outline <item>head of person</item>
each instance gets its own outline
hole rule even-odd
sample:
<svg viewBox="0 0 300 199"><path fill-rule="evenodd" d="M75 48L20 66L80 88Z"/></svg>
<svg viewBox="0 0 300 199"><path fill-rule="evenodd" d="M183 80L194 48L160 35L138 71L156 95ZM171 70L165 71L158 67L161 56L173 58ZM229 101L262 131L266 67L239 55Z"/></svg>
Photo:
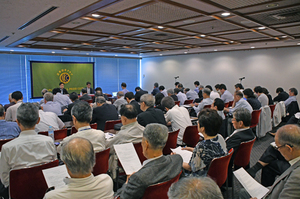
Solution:
<svg viewBox="0 0 300 199"><path fill-rule="evenodd" d="M245 108L237 108L233 113L232 123L234 128L237 129L242 129L250 126L251 124L251 114L249 110Z"/></svg>
<svg viewBox="0 0 300 199"><path fill-rule="evenodd" d="M69 140L62 146L61 157L60 155L61 159L65 164L68 172L71 178L84 178L90 176L92 171L95 164L95 156L93 146L90 141L84 138L77 137Z"/></svg>
<svg viewBox="0 0 300 199"><path fill-rule="evenodd" d="M60 89L63 89L64 88L64 84L65 83L61 82L59 84Z"/></svg>
<svg viewBox="0 0 300 199"><path fill-rule="evenodd" d="M178 88L178 85L181 83L179 82L175 82L175 88Z"/></svg>
<svg viewBox="0 0 300 199"><path fill-rule="evenodd" d="M117 94L117 98L120 99L118 98L124 97L124 93L121 91L120 90Z"/></svg>
<svg viewBox="0 0 300 199"><path fill-rule="evenodd" d="M201 110L198 116L198 131L202 133L206 139L206 137L212 137L217 135L219 131L222 124L222 119L220 115L218 114L216 110L210 109L209 108Z"/></svg>
<svg viewBox="0 0 300 199"><path fill-rule="evenodd" d="M184 91L185 94L189 91L191 90L189 88L185 88Z"/></svg>
<svg viewBox="0 0 300 199"><path fill-rule="evenodd" d="M143 153L144 155L147 159L159 156L160 155L162 155L162 151L167 141L168 137L168 128L164 125L156 123L152 123L147 125L143 133L142 143Z"/></svg>
<svg viewBox="0 0 300 199"><path fill-rule="evenodd" d="M182 178L178 181L170 186L168 193L168 198L171 199L223 199L223 197L219 187L218 186L211 178L207 177L185 177L187 178Z"/></svg>
<svg viewBox="0 0 300 199"><path fill-rule="evenodd" d="M141 90L141 88L140 87L136 87L135 90L135 92L137 92Z"/></svg>
<svg viewBox="0 0 300 199"><path fill-rule="evenodd" d="M210 98L210 96L211 90L207 88L206 88L202 90L202 94L204 99L206 98Z"/></svg>
<svg viewBox="0 0 300 199"><path fill-rule="evenodd" d="M204 87L210 89L210 91L213 91L212 87L209 85L207 85Z"/></svg>
<svg viewBox="0 0 300 199"><path fill-rule="evenodd" d="M53 101L53 94L50 92L46 92L43 97L44 97L45 104L46 103L50 101Z"/></svg>
<svg viewBox="0 0 300 199"><path fill-rule="evenodd" d="M252 89L248 88L243 91L244 96L246 99L251 98L256 98L254 95L254 91L253 93Z"/></svg>
<svg viewBox="0 0 300 199"><path fill-rule="evenodd" d="M238 102L239 100L243 98L243 93L240 91L235 91L234 94L234 101Z"/></svg>
<svg viewBox="0 0 300 199"><path fill-rule="evenodd" d="M33 102L35 103L31 103L33 104L40 110L42 110L42 108L39 102Z"/></svg>
<svg viewBox="0 0 300 199"><path fill-rule="evenodd" d="M225 106L225 105L223 100L219 98L215 98L213 104L211 105L211 109L213 109L217 111L223 111Z"/></svg>
<svg viewBox="0 0 300 199"><path fill-rule="evenodd" d="M99 96L103 96L103 93L102 92L98 90L98 91L95 92L95 98Z"/></svg>
<svg viewBox="0 0 300 199"><path fill-rule="evenodd" d="M22 92L18 91L16 91L12 93L12 98L16 101L23 100L23 96Z"/></svg>
<svg viewBox="0 0 300 199"><path fill-rule="evenodd" d="M135 107L131 104L124 104L126 105L122 105L120 110L121 120L122 124L125 125L135 122L136 122L136 118L138 114L138 113Z"/></svg>
<svg viewBox="0 0 300 199"><path fill-rule="evenodd" d="M134 92L128 92L124 95L126 96L124 97L128 103L133 100L135 99L135 97L133 93Z"/></svg>
<svg viewBox="0 0 300 199"><path fill-rule="evenodd" d="M245 88L243 86L241 83L237 83L236 85L235 83L235 90L238 91Z"/></svg>
<svg viewBox="0 0 300 199"><path fill-rule="evenodd" d="M154 88L158 88L159 86L160 85L156 82L155 84L154 82Z"/></svg>
<svg viewBox="0 0 300 199"><path fill-rule="evenodd" d="M106 104L106 100L103 96L99 96L95 98L95 102L98 107L104 105L102 104Z"/></svg>
<svg viewBox="0 0 300 199"><path fill-rule="evenodd" d="M294 159L300 156L300 127L297 125L285 125L278 129L275 136L275 143L277 147L277 149L287 161L293 160Z"/></svg>
<svg viewBox="0 0 300 199"><path fill-rule="evenodd" d="M181 90L179 88L175 88L174 90L174 94L177 95Z"/></svg>
<svg viewBox="0 0 300 199"><path fill-rule="evenodd" d="M200 83L199 81L195 81L194 83L195 87L197 87L201 84Z"/></svg>
<svg viewBox="0 0 300 199"><path fill-rule="evenodd" d="M55 96L57 93L61 93L61 92L60 88L54 88L52 91L52 92Z"/></svg>
<svg viewBox="0 0 300 199"><path fill-rule="evenodd" d="M38 124L40 119L39 116L39 110L34 104L30 103L23 103L18 107L17 112L17 123L22 131L27 130L34 130L36 124Z"/></svg>
<svg viewBox="0 0 300 199"><path fill-rule="evenodd" d="M145 94L141 96L140 101L140 108L142 111L146 111L149 108L154 106L155 102L155 97L154 99L153 95L149 94Z"/></svg>
<svg viewBox="0 0 300 199"><path fill-rule="evenodd" d="M159 85L159 90L161 91L165 90L165 88L162 84L160 87Z"/></svg>
<svg viewBox="0 0 300 199"><path fill-rule="evenodd" d="M5 110L2 104L0 104L0 118L3 119L4 119L5 115Z"/></svg>
<svg viewBox="0 0 300 199"><path fill-rule="evenodd" d="M125 89L127 87L126 83L122 82L121 85L122 89Z"/></svg>
<svg viewBox="0 0 300 199"><path fill-rule="evenodd" d="M201 84L199 87L199 90L203 90L204 88L203 84L202 86Z"/></svg>
<svg viewBox="0 0 300 199"><path fill-rule="evenodd" d="M71 114L73 119L73 123L76 129L77 129L83 126L89 126L89 124L92 119L92 113L93 111L91 107L87 102L83 101L78 101L80 102L75 103L71 110Z"/></svg>
<svg viewBox="0 0 300 199"><path fill-rule="evenodd" d="M91 82L87 82L86 84L88 89L89 88L91 87Z"/></svg>
<svg viewBox="0 0 300 199"><path fill-rule="evenodd" d="M161 104L167 111L171 109L175 106L175 102L173 98L169 96L165 97L164 97L161 102Z"/></svg>
<svg viewBox="0 0 300 199"><path fill-rule="evenodd" d="M223 94L227 89L226 85L224 84L220 84L219 87L220 92Z"/></svg>
<svg viewBox="0 0 300 199"><path fill-rule="evenodd" d="M41 92L42 96L47 92L49 91L45 88L44 89L43 88Z"/></svg>
<svg viewBox="0 0 300 199"><path fill-rule="evenodd" d="M218 92L220 89L220 84L216 84L215 87L215 88Z"/></svg>
<svg viewBox="0 0 300 199"><path fill-rule="evenodd" d="M296 88L290 88L289 91L289 96L297 96L298 92Z"/></svg>
<svg viewBox="0 0 300 199"><path fill-rule="evenodd" d="M262 92L266 95L270 94L268 93L270 92L266 89L268 88L262 87Z"/></svg>
<svg viewBox="0 0 300 199"><path fill-rule="evenodd" d="M279 87L276 89L276 93L278 94L282 92L284 92L283 88Z"/></svg>
<svg viewBox="0 0 300 199"><path fill-rule="evenodd" d="M160 93L157 93L155 96L155 104L156 106L161 104L161 100L165 97L164 94Z"/></svg>
<svg viewBox="0 0 300 199"><path fill-rule="evenodd" d="M171 88L167 90L168 97L169 96L174 95L174 89Z"/></svg>
<svg viewBox="0 0 300 199"><path fill-rule="evenodd" d="M69 97L72 102L73 102L78 99L78 94L75 92L73 92L69 94Z"/></svg>
<svg viewBox="0 0 300 199"><path fill-rule="evenodd" d="M183 88L183 84L179 83L178 85L178 89L182 90Z"/></svg>
<svg viewBox="0 0 300 199"><path fill-rule="evenodd" d="M101 87L98 87L94 90L97 91L101 91L101 94L103 92Z"/></svg>
<svg viewBox="0 0 300 199"><path fill-rule="evenodd" d="M87 94L87 90L88 89L84 88L81 90L82 94L82 95Z"/></svg>
<svg viewBox="0 0 300 199"><path fill-rule="evenodd" d="M261 86L257 86L254 88L254 92L259 95L259 94L263 93L263 90Z"/></svg>

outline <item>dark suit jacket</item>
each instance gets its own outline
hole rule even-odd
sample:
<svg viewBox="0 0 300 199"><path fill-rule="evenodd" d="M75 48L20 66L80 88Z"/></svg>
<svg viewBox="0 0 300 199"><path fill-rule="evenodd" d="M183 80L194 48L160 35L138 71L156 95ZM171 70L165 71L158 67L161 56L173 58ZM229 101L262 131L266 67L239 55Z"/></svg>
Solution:
<svg viewBox="0 0 300 199"><path fill-rule="evenodd" d="M94 90L91 86L90 90L90 94L94 94ZM88 88L86 87L84 88L88 90Z"/></svg>
<svg viewBox="0 0 300 199"><path fill-rule="evenodd" d="M71 110L74 105L81 100L76 99L78 100L76 100L72 103L68 105L67 109L68 110L64 112L64 115L67 117L65 117L67 121L72 121Z"/></svg>
<svg viewBox="0 0 300 199"><path fill-rule="evenodd" d="M153 123L157 123L161 124L166 125L166 123L164 115L162 111L158 109L156 109L152 107L151 107L146 110L146 111L139 114L137 118L138 123L143 126L145 127L148 124Z"/></svg>
<svg viewBox="0 0 300 199"><path fill-rule="evenodd" d="M145 91L141 89L141 90L136 92L135 96L135 100L138 102L140 102L140 97L144 94L148 94L148 91Z"/></svg>
<svg viewBox="0 0 300 199"><path fill-rule="evenodd" d="M137 101L133 100L129 103L131 104L135 107L138 113L139 114L143 112L140 108L140 106Z"/></svg>
<svg viewBox="0 0 300 199"><path fill-rule="evenodd" d="M142 198L147 187L158 183L165 182L174 178L181 172L182 168L182 164L183 160L179 155L169 155L167 156L161 156L160 158L153 160L149 162L145 165L137 172L132 175L129 179L127 184L124 184L122 188L118 190L117 195L120 195L120 199L138 199Z"/></svg>
<svg viewBox="0 0 300 199"><path fill-rule="evenodd" d="M174 101L178 101L178 97L176 95L172 95L169 97L172 97Z"/></svg>
<svg viewBox="0 0 300 199"><path fill-rule="evenodd" d="M289 98L289 94L284 91L280 93L273 99L274 102L278 101L276 102L284 101Z"/></svg>
<svg viewBox="0 0 300 199"><path fill-rule="evenodd" d="M64 88L63 89L63 94L69 94L67 90Z"/></svg>
<svg viewBox="0 0 300 199"><path fill-rule="evenodd" d="M226 141L226 145L228 150L230 150L232 147L234 150L235 153L238 149L242 141L243 142L249 141L255 138L255 136L252 131L252 129L248 128L250 129L248 129L241 131L238 132L229 137Z"/></svg>
<svg viewBox="0 0 300 199"><path fill-rule="evenodd" d="M87 94L82 95L79 99L80 100L90 100L93 98Z"/></svg>
<svg viewBox="0 0 300 199"><path fill-rule="evenodd" d="M114 105L108 104L103 104L102 106L94 108L93 111L93 115L91 123L97 123L97 129L103 131L105 126L105 122L109 120L118 120L118 113Z"/></svg>

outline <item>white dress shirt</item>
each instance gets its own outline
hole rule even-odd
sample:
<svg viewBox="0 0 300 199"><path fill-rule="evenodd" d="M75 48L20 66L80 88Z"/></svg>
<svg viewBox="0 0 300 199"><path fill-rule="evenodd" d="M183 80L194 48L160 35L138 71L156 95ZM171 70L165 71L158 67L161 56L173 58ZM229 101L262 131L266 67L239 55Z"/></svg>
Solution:
<svg viewBox="0 0 300 199"><path fill-rule="evenodd" d="M189 90L186 94L187 99L190 100L194 100L198 98L199 98L198 93L193 90Z"/></svg>
<svg viewBox="0 0 300 199"><path fill-rule="evenodd" d="M168 96L167 91L165 88L164 90L160 92L166 97Z"/></svg>
<svg viewBox="0 0 300 199"><path fill-rule="evenodd" d="M57 115L62 115L61 106L61 104L57 102L49 101L48 101L40 106L44 107L43 108L43 111L46 112L52 112L56 114Z"/></svg>
<svg viewBox="0 0 300 199"><path fill-rule="evenodd" d="M193 108L195 111L198 116L198 113L205 107L203 106L210 105L214 102L213 101L211 98L204 98L201 103L199 103L197 107L195 105Z"/></svg>
<svg viewBox="0 0 300 199"><path fill-rule="evenodd" d="M227 90L225 90L223 94L222 93L221 98L224 102L225 103L229 102L234 100L234 98L232 94Z"/></svg>
<svg viewBox="0 0 300 199"><path fill-rule="evenodd" d="M39 110L39 112L40 122L35 126L35 130L37 133L40 132L48 131L50 125L51 126L52 126L54 130L58 130L63 128L65 126L61 119L54 113L52 112L44 112L43 110Z"/></svg>
<svg viewBox="0 0 300 199"><path fill-rule="evenodd" d="M180 105L183 105L185 101L186 99L187 101L187 97L184 93L180 92L177 94L178 100L179 102L180 100Z"/></svg>
<svg viewBox="0 0 300 199"><path fill-rule="evenodd" d="M212 91L211 90L210 97L210 98L214 100L214 99L219 98L220 98L220 96L218 92Z"/></svg>
<svg viewBox="0 0 300 199"><path fill-rule="evenodd" d="M252 107L245 99L241 98L238 102L235 103L235 107L233 108L229 108L229 112L232 113L237 109L240 108L245 108L249 110L251 114L253 112L253 108Z"/></svg>
<svg viewBox="0 0 300 199"><path fill-rule="evenodd" d="M72 102L68 96L66 95L60 94L62 93L56 93L58 94L54 95L53 102L58 102L61 106L62 107L66 106L72 103Z"/></svg>
<svg viewBox="0 0 300 199"><path fill-rule="evenodd" d="M15 122L17 118L17 110L19 106L24 102L20 100L21 101L19 101L15 104L9 107L6 112L5 119L7 121L11 121Z"/></svg>

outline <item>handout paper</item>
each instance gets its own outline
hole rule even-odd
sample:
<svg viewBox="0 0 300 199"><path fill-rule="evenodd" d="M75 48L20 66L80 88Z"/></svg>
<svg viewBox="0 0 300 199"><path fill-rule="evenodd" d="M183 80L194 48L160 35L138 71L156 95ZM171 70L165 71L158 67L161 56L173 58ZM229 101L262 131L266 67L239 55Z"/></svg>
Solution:
<svg viewBox="0 0 300 199"><path fill-rule="evenodd" d="M189 163L190 160L192 155L192 152L187 150L182 150L182 149L180 146L175 149L171 149L172 151L173 152L180 155L182 157L183 161L184 162Z"/></svg>
<svg viewBox="0 0 300 199"><path fill-rule="evenodd" d="M47 169L42 170L44 177L49 188L54 186L55 188L59 188L64 186L65 184L63 180L67 177L70 178L70 177L67 171L66 165L61 165L59 166Z"/></svg>

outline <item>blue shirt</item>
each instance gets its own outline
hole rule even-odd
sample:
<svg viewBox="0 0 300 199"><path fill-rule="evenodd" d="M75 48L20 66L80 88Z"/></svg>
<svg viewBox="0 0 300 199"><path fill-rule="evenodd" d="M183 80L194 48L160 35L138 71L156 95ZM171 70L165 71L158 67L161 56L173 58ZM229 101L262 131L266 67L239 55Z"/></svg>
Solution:
<svg viewBox="0 0 300 199"><path fill-rule="evenodd" d="M223 94L222 93L221 98L224 102L225 103L229 102L234 100L233 95L227 90L225 90Z"/></svg>
<svg viewBox="0 0 300 199"><path fill-rule="evenodd" d="M150 93L155 96L156 94L160 92L158 88L154 88L152 92Z"/></svg>
<svg viewBox="0 0 300 199"><path fill-rule="evenodd" d="M42 104L43 110L45 112L53 112L57 114L58 115L62 115L61 108L60 104L58 102L48 101L46 104Z"/></svg>
<svg viewBox="0 0 300 199"><path fill-rule="evenodd" d="M21 131L19 127L16 122L9 122L4 120L0 120L0 139L11 139L19 136L19 135Z"/></svg>

